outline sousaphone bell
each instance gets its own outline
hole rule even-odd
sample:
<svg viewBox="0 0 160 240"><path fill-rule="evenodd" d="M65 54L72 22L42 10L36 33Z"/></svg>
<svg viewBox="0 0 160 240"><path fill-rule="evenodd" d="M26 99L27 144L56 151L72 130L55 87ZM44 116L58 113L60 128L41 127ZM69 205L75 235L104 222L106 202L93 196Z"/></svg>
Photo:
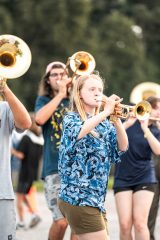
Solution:
<svg viewBox="0 0 160 240"><path fill-rule="evenodd" d="M16 36L12 35L6 35L0 35L0 85L6 84L5 83L7 79L12 79L17 78L24 74L29 68L31 63L31 52L27 44L21 39Z"/></svg>

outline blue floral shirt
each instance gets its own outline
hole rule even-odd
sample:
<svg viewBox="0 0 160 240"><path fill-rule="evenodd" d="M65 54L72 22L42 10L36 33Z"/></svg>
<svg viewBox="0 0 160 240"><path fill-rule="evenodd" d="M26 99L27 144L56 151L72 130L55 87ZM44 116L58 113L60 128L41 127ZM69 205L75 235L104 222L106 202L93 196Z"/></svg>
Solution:
<svg viewBox="0 0 160 240"><path fill-rule="evenodd" d="M59 171L61 179L61 186L59 196L59 198L73 205L98 207L100 211L105 212L104 204L107 191L107 187L109 174L110 170L111 162L116 162L120 161L120 153L117 148L116 129L107 119L99 124L94 130L98 133L99 137L94 137L91 133L78 140L77 139L83 123L78 113L70 112L65 115L63 122L63 126L60 149L59 154Z"/></svg>

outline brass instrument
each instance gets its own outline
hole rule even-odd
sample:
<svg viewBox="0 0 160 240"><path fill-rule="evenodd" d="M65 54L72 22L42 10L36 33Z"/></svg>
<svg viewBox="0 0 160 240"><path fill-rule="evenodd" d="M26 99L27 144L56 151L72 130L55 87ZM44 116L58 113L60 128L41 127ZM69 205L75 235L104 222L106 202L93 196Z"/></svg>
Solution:
<svg viewBox="0 0 160 240"><path fill-rule="evenodd" d="M149 118L152 108L149 102L148 102L144 100L140 102L133 107L133 112L136 118L140 120L145 120Z"/></svg>
<svg viewBox="0 0 160 240"><path fill-rule="evenodd" d="M84 51L79 51L75 53L70 57L69 57L66 65L67 67L68 65L73 73L72 79L73 78L78 75L84 75L91 74L94 70L96 65L94 57L89 53Z"/></svg>
<svg viewBox="0 0 160 240"><path fill-rule="evenodd" d="M130 102L135 103L135 104L139 101L144 100L151 96L160 97L160 85L158 83L150 82L144 82L142 83L141 83L135 86L132 91L130 95ZM156 121L156 123L158 123L160 122L160 118L157 118L149 116L148 118L149 120Z"/></svg>
<svg viewBox="0 0 160 240"><path fill-rule="evenodd" d="M16 36L12 35L0 35L0 89L2 89L3 88L5 84L7 79L10 79L17 78L22 75L27 71L30 66L31 62L31 53L29 48L27 44L21 39ZM0 98L3 99L2 95Z"/></svg>
<svg viewBox="0 0 160 240"><path fill-rule="evenodd" d="M150 120L155 121L159 121L160 123L160 118L153 117L149 117Z"/></svg>
<svg viewBox="0 0 160 240"><path fill-rule="evenodd" d="M144 120L149 118L152 108L149 102L148 102L144 100L133 106L121 104L119 104L119 107L121 107L121 111L116 112L116 111L111 115L110 119L112 122L116 118L126 119L130 117L130 116L135 117L140 120Z"/></svg>
<svg viewBox="0 0 160 240"><path fill-rule="evenodd" d="M135 86L131 92L130 97L130 102L136 104L141 101L146 99L151 96L160 97L160 84L152 82L143 82Z"/></svg>

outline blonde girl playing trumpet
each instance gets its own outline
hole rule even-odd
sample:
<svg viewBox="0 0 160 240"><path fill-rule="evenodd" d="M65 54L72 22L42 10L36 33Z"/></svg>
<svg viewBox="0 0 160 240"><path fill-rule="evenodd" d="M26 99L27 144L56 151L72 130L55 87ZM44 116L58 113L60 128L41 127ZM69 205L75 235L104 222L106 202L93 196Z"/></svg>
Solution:
<svg viewBox="0 0 160 240"><path fill-rule="evenodd" d="M74 83L71 104L71 111L67 113L64 119L59 158L59 170L61 182L59 197L59 206L62 213L68 221L72 231L77 235L79 240L109 240L107 229L106 213L104 205L107 188L108 179L111 163L115 163L119 161L120 154L128 148L128 139L124 128L120 120L115 121L113 126L107 119L114 111L115 107L123 100L115 95L108 97L103 96L104 83L99 75L92 74L85 76L80 76ZM103 110L100 111L103 97Z"/></svg>

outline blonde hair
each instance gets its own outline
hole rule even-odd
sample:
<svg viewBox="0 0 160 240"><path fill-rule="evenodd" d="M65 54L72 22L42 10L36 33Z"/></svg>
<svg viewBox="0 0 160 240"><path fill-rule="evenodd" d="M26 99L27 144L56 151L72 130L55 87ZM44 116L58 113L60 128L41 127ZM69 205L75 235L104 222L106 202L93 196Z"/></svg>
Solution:
<svg viewBox="0 0 160 240"><path fill-rule="evenodd" d="M87 116L83 106L83 103L80 96L80 92L84 85L84 84L87 80L92 81L92 79L95 79L101 82L104 89L104 84L102 79L99 75L95 74L92 74L88 75L80 76L74 80L72 93L71 98L71 111L73 111L78 112L82 120L85 121L87 118ZM99 113L100 109L98 106L95 110L95 115Z"/></svg>

